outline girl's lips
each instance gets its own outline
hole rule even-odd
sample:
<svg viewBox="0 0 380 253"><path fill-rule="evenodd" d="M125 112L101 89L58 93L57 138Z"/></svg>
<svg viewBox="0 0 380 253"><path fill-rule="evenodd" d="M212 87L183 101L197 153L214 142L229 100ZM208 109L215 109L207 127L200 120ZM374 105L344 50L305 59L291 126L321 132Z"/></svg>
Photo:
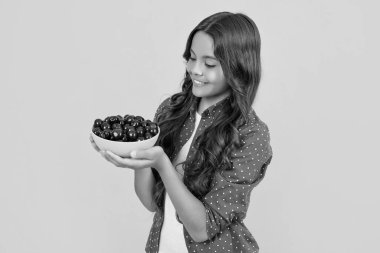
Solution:
<svg viewBox="0 0 380 253"><path fill-rule="evenodd" d="M199 86L206 84L208 82L203 82L193 79L193 83Z"/></svg>

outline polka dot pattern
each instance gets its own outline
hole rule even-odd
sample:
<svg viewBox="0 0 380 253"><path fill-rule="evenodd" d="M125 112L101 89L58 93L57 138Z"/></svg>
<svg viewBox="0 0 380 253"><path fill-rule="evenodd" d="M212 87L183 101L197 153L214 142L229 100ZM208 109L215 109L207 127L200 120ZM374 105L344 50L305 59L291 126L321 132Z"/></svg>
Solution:
<svg viewBox="0 0 380 253"><path fill-rule="evenodd" d="M270 139L269 130L266 124L260 119L252 109L249 115L249 120L244 126L239 129L239 134L244 145L239 149L232 152L230 159L233 170L224 171L215 175L211 191L202 199L206 212L206 224L208 240L201 242L194 242L184 226L183 232L188 252L258 252L259 248L257 243L252 235L243 222L249 206L251 192L255 186L259 184L265 175L266 169L270 163L272 158L272 150L270 144ZM160 234L163 222L163 214L156 213L154 217L153 222L147 243L145 248L146 252L158 252L159 248ZM228 102L230 98L226 98L204 111L193 141L212 123L214 118L220 111L224 103ZM195 105L191 110L190 116L183 126L177 145L176 150L180 150L190 137L194 128L195 114ZM159 107L156 113L155 120L158 114L170 104L170 98L167 98ZM192 157L196 151L192 142L188 155L188 159ZM173 157L177 156L175 151Z"/></svg>

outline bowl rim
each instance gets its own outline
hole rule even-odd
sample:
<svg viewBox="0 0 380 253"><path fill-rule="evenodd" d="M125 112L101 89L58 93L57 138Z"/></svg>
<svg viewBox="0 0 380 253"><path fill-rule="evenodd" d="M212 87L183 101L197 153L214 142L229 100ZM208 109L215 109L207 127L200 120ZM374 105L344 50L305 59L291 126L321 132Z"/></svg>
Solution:
<svg viewBox="0 0 380 253"><path fill-rule="evenodd" d="M118 145L132 144L139 143L145 143L152 140L152 139L156 138L156 142L160 133L160 129L157 123L158 132L157 134L149 139L144 140L140 141L136 141L132 142L128 141L129 142L117 141L105 139L101 137L96 135L91 129L91 132L92 136L95 136L95 138L100 139L102 141L104 141L110 143L122 143L120 144L115 144Z"/></svg>

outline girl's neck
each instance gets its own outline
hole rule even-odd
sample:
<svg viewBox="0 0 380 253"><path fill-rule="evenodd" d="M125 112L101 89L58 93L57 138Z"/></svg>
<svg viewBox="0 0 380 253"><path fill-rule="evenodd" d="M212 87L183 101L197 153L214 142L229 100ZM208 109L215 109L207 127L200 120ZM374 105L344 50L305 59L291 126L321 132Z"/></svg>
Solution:
<svg viewBox="0 0 380 253"><path fill-rule="evenodd" d="M205 112L205 110L213 105L217 104L220 100L221 101L230 95L229 91L228 93L224 93L223 95L216 97L202 97L199 102L197 111L201 116L204 110Z"/></svg>

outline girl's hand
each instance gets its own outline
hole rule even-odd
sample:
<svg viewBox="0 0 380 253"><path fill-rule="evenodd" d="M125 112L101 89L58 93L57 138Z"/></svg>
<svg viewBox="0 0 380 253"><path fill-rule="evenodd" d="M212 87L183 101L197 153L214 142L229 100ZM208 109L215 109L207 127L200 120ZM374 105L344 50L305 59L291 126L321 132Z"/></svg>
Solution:
<svg viewBox="0 0 380 253"><path fill-rule="evenodd" d="M155 168L159 172L163 168L164 168L166 163L171 161L163 150L161 146L155 146L149 149L133 151L130 153L130 157L124 158L118 156L110 151L100 151L101 155L107 160L115 165L115 166L125 168L129 168L134 170L138 169L149 168L147 167Z"/></svg>
<svg viewBox="0 0 380 253"><path fill-rule="evenodd" d="M98 152L102 151L100 149L96 144L93 139L92 135L90 135L90 139L89 137L91 144L96 151Z"/></svg>

